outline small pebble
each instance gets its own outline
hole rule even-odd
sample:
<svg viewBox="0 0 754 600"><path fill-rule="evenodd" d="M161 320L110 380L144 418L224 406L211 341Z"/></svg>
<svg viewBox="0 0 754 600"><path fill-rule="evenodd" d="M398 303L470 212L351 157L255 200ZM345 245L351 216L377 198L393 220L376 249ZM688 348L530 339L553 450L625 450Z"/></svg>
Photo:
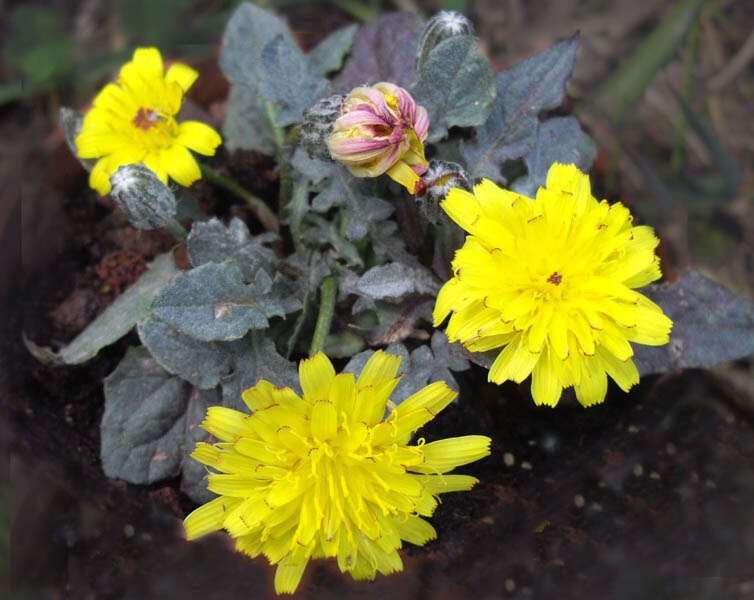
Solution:
<svg viewBox="0 0 754 600"><path fill-rule="evenodd" d="M505 452L503 456L504 464L509 467L514 465L515 463L515 459L512 453L508 452Z"/></svg>
<svg viewBox="0 0 754 600"><path fill-rule="evenodd" d="M521 468L527 470L532 470L532 466L530 462L526 461L523 461L521 464Z"/></svg>
<svg viewBox="0 0 754 600"><path fill-rule="evenodd" d="M574 496L574 503L576 507L580 509L584 507L585 503L585 499L582 494L578 494Z"/></svg>
<svg viewBox="0 0 754 600"><path fill-rule="evenodd" d="M728 424L732 424L735 422L735 418L733 414L729 413L725 416L725 422Z"/></svg>
<svg viewBox="0 0 754 600"><path fill-rule="evenodd" d="M535 446L537 445L537 441L533 439L529 439L531 440L528 440L528 445L531 446Z"/></svg>
<svg viewBox="0 0 754 600"><path fill-rule="evenodd" d="M633 425L629 425L628 428L628 432L634 434L639 432L639 428L637 426Z"/></svg>
<svg viewBox="0 0 754 600"><path fill-rule="evenodd" d="M144 532L146 533L142 533L140 537L143 542L151 542L153 538L152 538L151 534Z"/></svg>
<svg viewBox="0 0 754 600"><path fill-rule="evenodd" d="M671 456L676 454L677 450L676 446L671 442L669 442L668 444L667 442L665 449L667 454Z"/></svg>
<svg viewBox="0 0 754 600"><path fill-rule="evenodd" d="M129 523L124 526L123 532L126 538L130 538L134 536L135 533L135 529L133 525Z"/></svg>
<svg viewBox="0 0 754 600"><path fill-rule="evenodd" d="M600 503L594 502L591 506L591 510L595 511L596 512L601 512L603 509L602 505Z"/></svg>
<svg viewBox="0 0 754 600"><path fill-rule="evenodd" d="M510 593L514 592L516 588L516 586L515 581L511 578L507 578L504 583L505 589Z"/></svg>
<svg viewBox="0 0 754 600"><path fill-rule="evenodd" d="M603 480L600 480L598 483L598 487L601 488L605 488L607 487L607 483Z"/></svg>
<svg viewBox="0 0 754 600"><path fill-rule="evenodd" d="M712 489L716 489L717 487L715 482L709 479L705 481L705 486L708 488Z"/></svg>
<svg viewBox="0 0 754 600"><path fill-rule="evenodd" d="M699 482L699 476L697 472L695 471L694 470L691 474L691 477L692 481L696 483Z"/></svg>
<svg viewBox="0 0 754 600"><path fill-rule="evenodd" d="M636 464L633 468L633 474L637 477L639 477L643 475L644 471L643 466L640 464Z"/></svg>
<svg viewBox="0 0 754 600"><path fill-rule="evenodd" d="M658 472L654 471L652 471L649 476L650 478L651 479L656 480L660 480L661 478L660 474Z"/></svg>

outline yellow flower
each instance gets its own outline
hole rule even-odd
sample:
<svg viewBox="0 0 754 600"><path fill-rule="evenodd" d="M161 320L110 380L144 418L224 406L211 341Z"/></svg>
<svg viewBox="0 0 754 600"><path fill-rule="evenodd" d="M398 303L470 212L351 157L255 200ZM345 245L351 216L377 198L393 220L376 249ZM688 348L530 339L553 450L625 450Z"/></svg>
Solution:
<svg viewBox="0 0 754 600"><path fill-rule="evenodd" d="M587 407L605 400L608 374L625 391L640 380L630 342L659 346L668 342L672 322L650 299L633 290L661 277L659 262L653 251L659 242L649 226L634 226L629 210L619 203L598 202L591 194L589 178L573 165L555 164L550 168L546 184L533 199L502 189L486 179L476 186L473 193L454 188L440 205L457 224L470 233L452 261L454 276L440 290L433 315L436 327L452 312L446 331L451 341L460 341L470 351L485 351L504 346L489 370L489 380L499 384L509 379L520 383L532 373L531 391L535 404L557 405L563 387L573 386L580 403Z"/></svg>
<svg viewBox="0 0 754 600"><path fill-rule="evenodd" d="M75 141L79 157L85 159L98 159L90 174L89 185L103 195L110 191L110 177L120 166L142 162L153 171L166 184L169 176L181 185L187 186L201 178L199 166L188 149L211 156L222 140L219 134L206 124L195 121L176 122L175 117L181 106L182 98L198 76L195 70L181 63L175 63L164 73L162 58L157 48L139 48L134 53L132 61L122 67L117 82L108 84L94 99L92 108L84 118L81 131Z"/></svg>
<svg viewBox="0 0 754 600"><path fill-rule="evenodd" d="M440 493L470 489L478 481L470 476L444 473L488 455L490 438L474 435L409 445L411 434L445 408L457 395L442 382L433 383L407 399L384 417L390 394L400 379L396 374L402 357L378 351L370 358L357 381L351 373L335 374L332 364L322 352L300 363L299 370L303 399L289 388L276 388L264 379L242 395L252 415L221 407L210 407L202 427L223 441L214 445L199 443L191 456L221 473L209 475L208 489L221 495L188 515L184 523L188 540L222 528L237 539L236 549L254 557L263 553L272 564L278 564L274 585L277 593L292 593L297 587L310 558L337 557L339 569L357 579L374 579L377 570L386 575L403 569L398 551L404 540L420 546L437 535L433 527L421 517L433 514Z"/></svg>

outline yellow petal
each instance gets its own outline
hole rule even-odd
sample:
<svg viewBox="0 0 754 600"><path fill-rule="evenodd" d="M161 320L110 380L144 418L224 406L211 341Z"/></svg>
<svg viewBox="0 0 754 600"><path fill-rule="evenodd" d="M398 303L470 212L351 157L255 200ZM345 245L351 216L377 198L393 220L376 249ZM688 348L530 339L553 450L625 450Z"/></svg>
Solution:
<svg viewBox="0 0 754 600"><path fill-rule="evenodd" d="M303 359L299 365L299 378L303 393L304 400L312 404L319 399L328 397L330 386L335 376L335 371L333 366L329 359L324 353L320 351L313 357L309 359Z"/></svg>
<svg viewBox="0 0 754 600"><path fill-rule="evenodd" d="M311 415L311 430L314 437L320 440L327 440L336 434L338 422L337 413L330 398L321 398L316 401L313 407Z"/></svg>
<svg viewBox="0 0 754 600"><path fill-rule="evenodd" d="M241 412L228 408L220 406L212 406L208 408L206 419L201 425L201 427L216 437L224 441L233 442L242 435L251 431L245 420L250 416Z"/></svg>
<svg viewBox="0 0 754 600"><path fill-rule="evenodd" d="M603 402L607 391L607 376L598 359L594 357L582 357L581 360L582 371L580 384L573 386L578 400L583 406L588 407Z"/></svg>
<svg viewBox="0 0 754 600"><path fill-rule="evenodd" d="M412 471L423 473L443 473L465 464L472 462L489 455L490 451L489 447L491 442L490 437L477 435L464 436L444 439L426 444L420 447L426 459L424 464L410 467Z"/></svg>
<svg viewBox="0 0 754 600"><path fill-rule="evenodd" d="M194 121L186 121L178 124L178 135L175 142L182 145L190 149L203 155L213 156L217 147L222 143L222 137L211 127L202 122Z"/></svg>
<svg viewBox="0 0 754 600"><path fill-rule="evenodd" d="M532 374L531 391L534 402L538 405L542 404L553 407L557 404L562 393L562 386L555 361L560 361L559 358L554 357L553 352L549 347L545 347L542 356L537 364L534 368Z"/></svg>
<svg viewBox="0 0 754 600"><path fill-rule="evenodd" d="M411 194L415 194L415 187L417 182L421 179L406 162L400 160L391 167L385 173L392 179L406 188Z"/></svg>
<svg viewBox="0 0 754 600"><path fill-rule="evenodd" d="M184 526L188 540L192 540L222 528L224 519L227 513L240 504L241 500L236 498L219 497L201 506L188 515L184 521Z"/></svg>
<svg viewBox="0 0 754 600"><path fill-rule="evenodd" d="M279 563L275 573L274 583L276 594L292 593L296 590L302 577L308 561L294 563L290 558L286 557Z"/></svg>
<svg viewBox="0 0 754 600"><path fill-rule="evenodd" d="M198 77L198 72L194 69L182 63L173 63L169 68L165 76L165 80L171 82L175 82L180 86L185 94Z"/></svg>
<svg viewBox="0 0 754 600"><path fill-rule="evenodd" d="M423 519L417 516L411 515L404 521L397 520L396 524L400 537L405 540L418 546L424 545L427 541L437 538L437 533L433 526Z"/></svg>
<svg viewBox="0 0 754 600"><path fill-rule="evenodd" d="M175 144L162 151L160 155L160 160L163 167L171 178L181 185L188 186L201 178L201 173L198 165L196 161L189 151L183 145Z"/></svg>

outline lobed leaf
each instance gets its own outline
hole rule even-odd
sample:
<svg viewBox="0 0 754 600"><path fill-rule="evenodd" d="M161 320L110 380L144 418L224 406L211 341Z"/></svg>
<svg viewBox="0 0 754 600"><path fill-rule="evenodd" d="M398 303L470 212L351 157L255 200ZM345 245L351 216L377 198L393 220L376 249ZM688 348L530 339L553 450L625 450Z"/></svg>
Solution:
<svg viewBox="0 0 754 600"><path fill-rule="evenodd" d="M205 414L207 406L217 400L217 391L192 390L188 383L166 372L149 354L145 347L132 347L118 366L104 381L105 408L101 424L101 457L103 469L107 476L138 484L146 484L177 475L186 455L193 447L196 437L203 438L202 434L195 431Z"/></svg>
<svg viewBox="0 0 754 600"><path fill-rule="evenodd" d="M754 303L733 293L727 288L702 275L696 270L684 272L677 282L649 286L641 292L661 306L673 323L669 344L657 347L634 345L634 360L641 375L665 372L681 368L706 368L748 356L754 352Z"/></svg>
<svg viewBox="0 0 754 600"><path fill-rule="evenodd" d="M565 96L565 85L573 70L579 42L579 34L575 35L511 68L498 73L496 80L496 101L486 122L476 129L475 140L461 144L461 153L472 177L477 178L485 177L501 182L500 166L503 161L523 157L535 147L539 112L553 109L561 103Z"/></svg>
<svg viewBox="0 0 754 600"><path fill-rule="evenodd" d="M310 62L318 71L324 75L336 71L341 67L346 56L352 48L355 36L359 26L355 23L336 30L330 34L321 41L308 53L307 57Z"/></svg>
<svg viewBox="0 0 754 600"><path fill-rule="evenodd" d="M233 262L218 263L208 263L184 273L173 281L156 299L152 307L153 314L187 335L206 341L239 339L250 329L267 328L270 316L284 316L285 311L281 301L272 294L272 281L263 269L258 270L253 283L245 284L240 266Z"/></svg>
<svg viewBox="0 0 754 600"><path fill-rule="evenodd" d="M364 273L356 284L356 292L374 299L397 299L412 293L433 295L437 293L440 286L430 271L420 265L410 266L397 262L390 263L373 267Z"/></svg>
<svg viewBox="0 0 754 600"><path fill-rule="evenodd" d="M417 43L422 27L420 19L416 14L408 12L395 12L386 14L365 25L359 30L352 52L336 82L337 87L346 92L358 86L369 85L383 81L388 81L407 88L414 80L414 62L416 54Z"/></svg>
<svg viewBox="0 0 754 600"><path fill-rule="evenodd" d="M548 170L553 163L574 164L584 172L589 171L597 154L596 144L583 132L576 118L570 116L552 118L539 125L534 149L524 157L528 172L527 176L516 180L511 188L514 192L534 198L538 188L545 186Z"/></svg>
<svg viewBox="0 0 754 600"><path fill-rule="evenodd" d="M138 324L137 329L140 339L156 361L168 372L178 376L201 389L211 389L218 385L222 377L227 375L231 370L232 358L228 351L227 345L216 342L206 342L182 333L157 317L153 316Z"/></svg>

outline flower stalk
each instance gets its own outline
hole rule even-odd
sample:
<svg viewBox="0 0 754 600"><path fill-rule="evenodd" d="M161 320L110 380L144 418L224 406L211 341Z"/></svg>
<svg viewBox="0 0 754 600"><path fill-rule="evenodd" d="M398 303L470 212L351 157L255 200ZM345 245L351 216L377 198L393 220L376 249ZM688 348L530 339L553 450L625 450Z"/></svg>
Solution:
<svg viewBox="0 0 754 600"><path fill-rule="evenodd" d="M331 327L333 316L337 289L336 280L334 276L328 276L323 280L320 290L320 308L310 348L309 355L313 356L323 348Z"/></svg>

